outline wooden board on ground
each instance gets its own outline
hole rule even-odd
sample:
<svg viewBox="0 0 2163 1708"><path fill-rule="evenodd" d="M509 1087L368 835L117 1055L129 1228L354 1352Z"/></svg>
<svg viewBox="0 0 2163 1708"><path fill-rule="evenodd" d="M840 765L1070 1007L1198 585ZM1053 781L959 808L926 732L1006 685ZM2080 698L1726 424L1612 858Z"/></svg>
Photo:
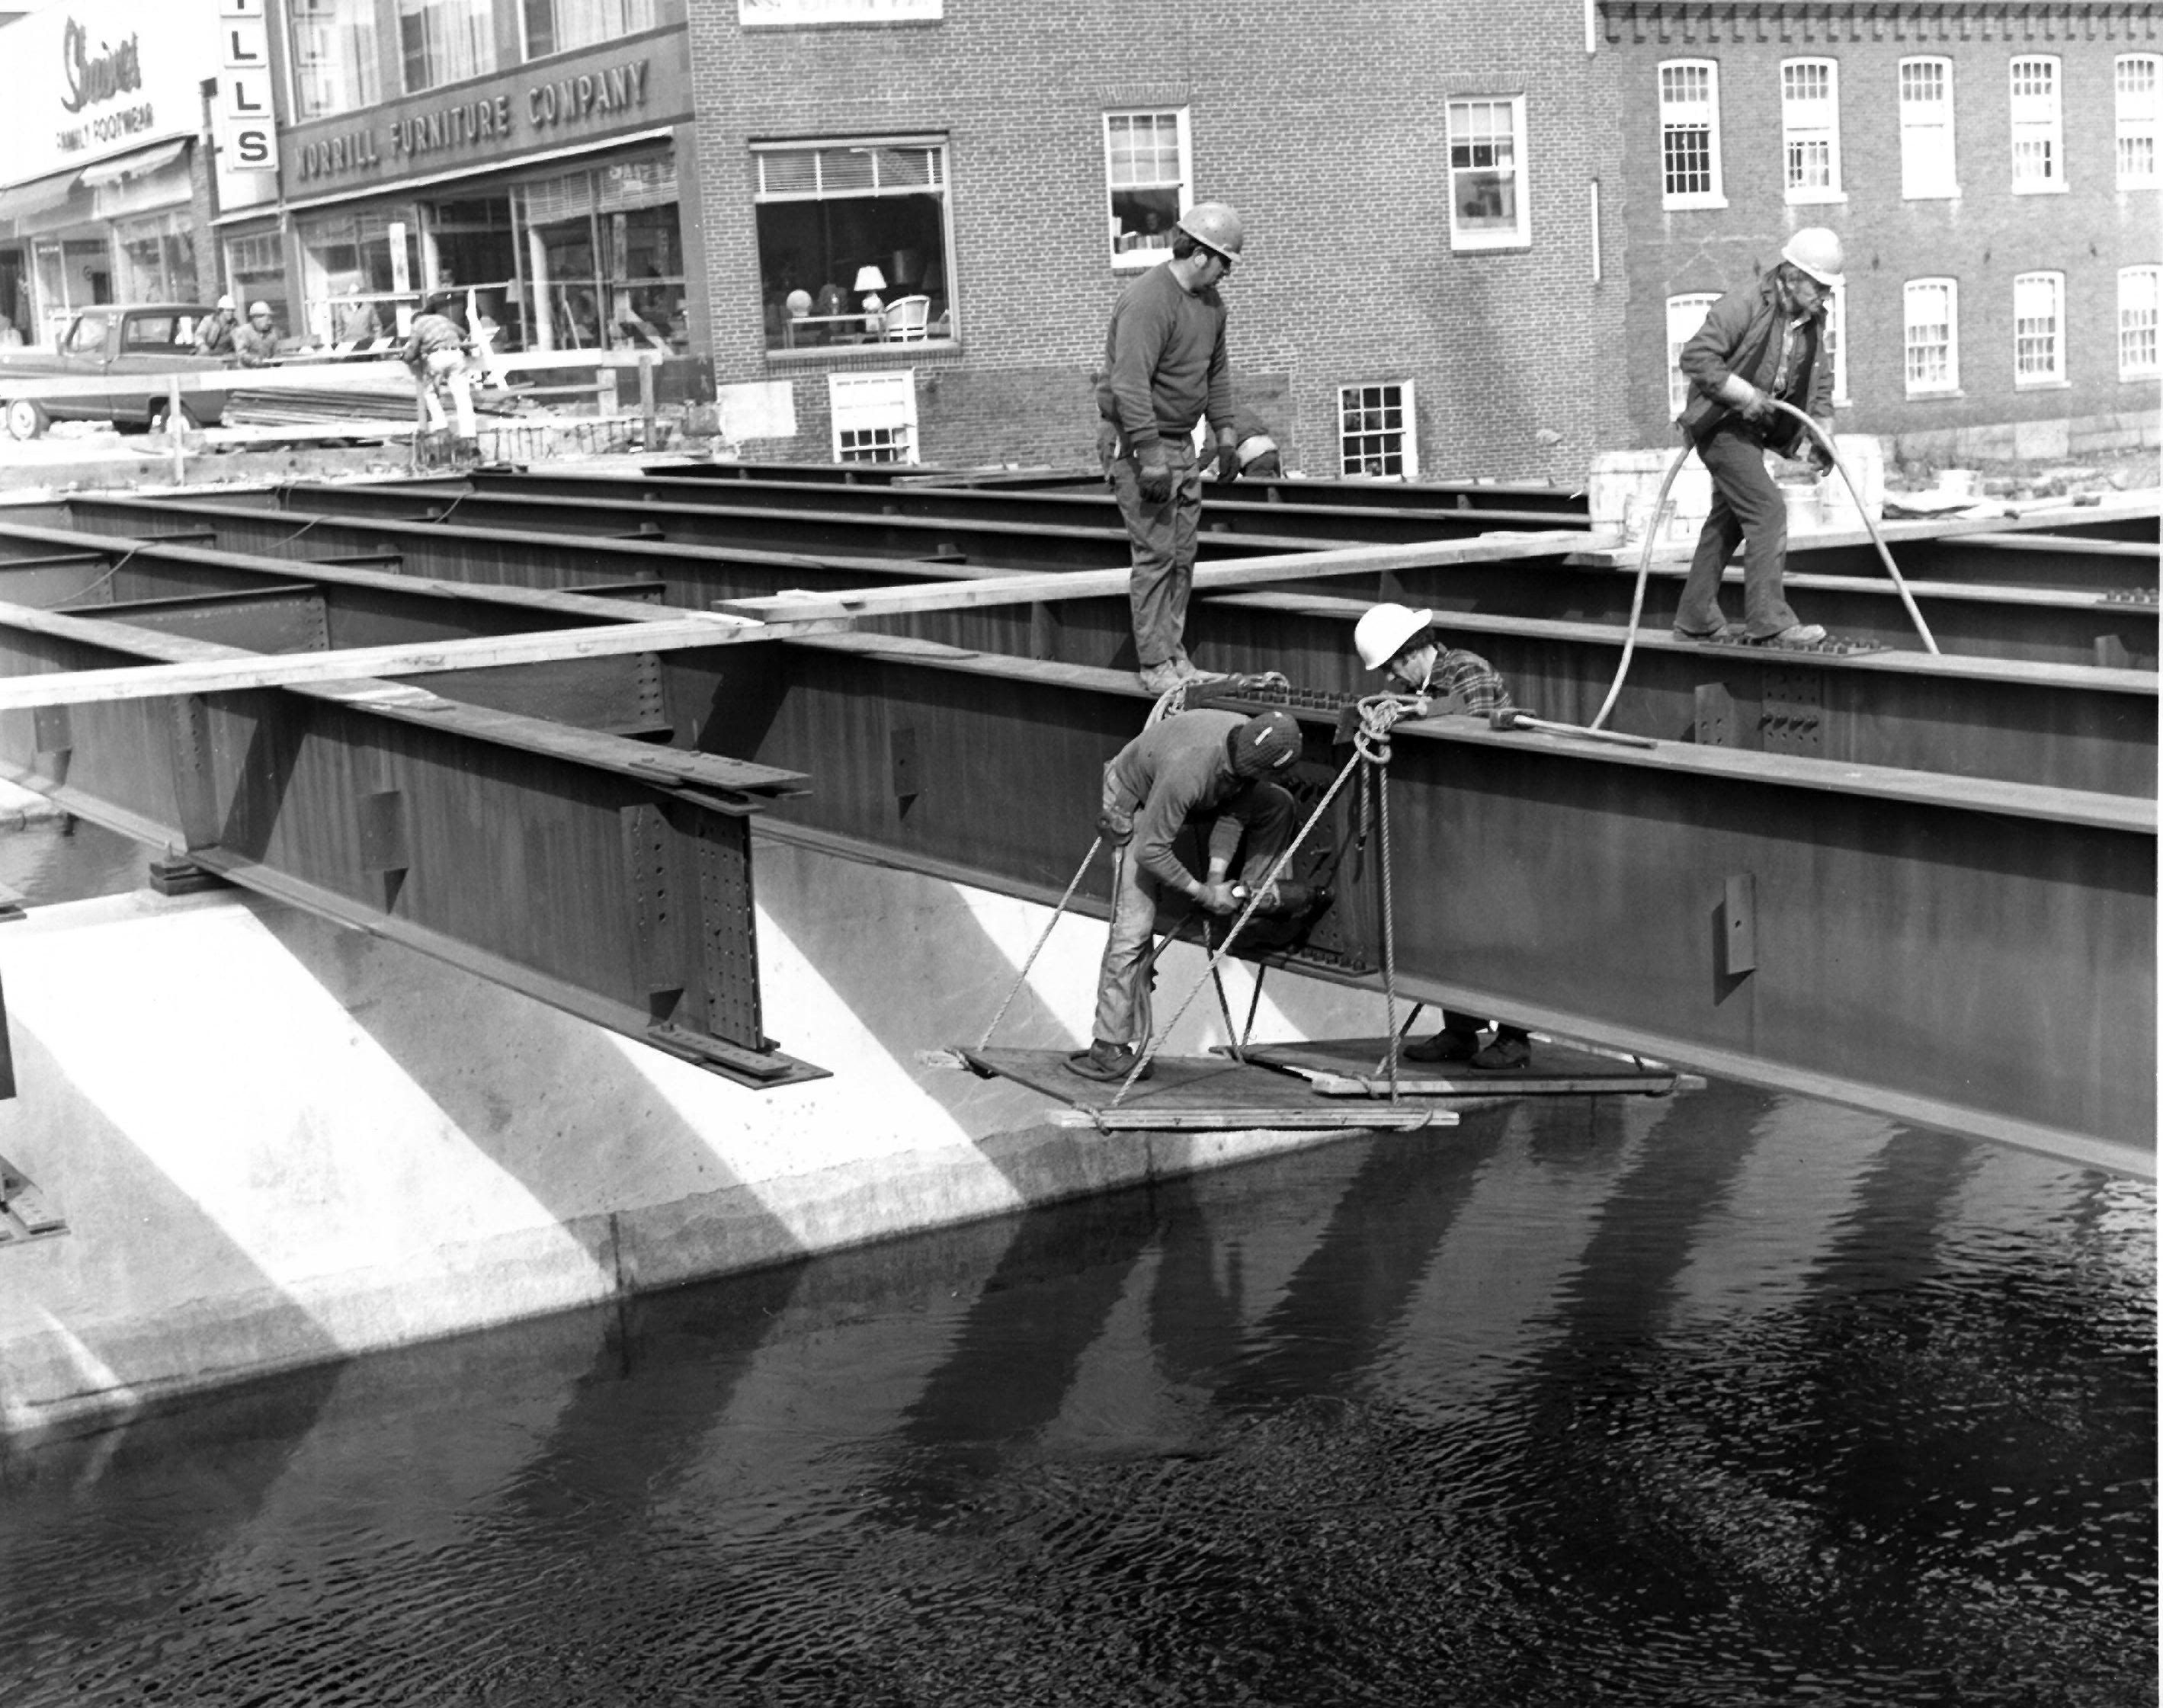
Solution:
<svg viewBox="0 0 2163 1708"><path fill-rule="evenodd" d="M1066 1070L1065 1050L963 1049L959 1052L976 1071L1024 1084L1071 1107L1050 1112L1052 1125L1115 1130L1179 1130L1415 1129L1456 1125L1458 1114L1418 1098L1393 1104L1381 1099L1355 1109L1317 1099L1301 1079L1221 1057L1160 1057L1153 1063L1151 1077L1137 1084L1116 1108L1110 1108L1120 1085L1087 1080Z"/></svg>
<svg viewBox="0 0 2163 1708"><path fill-rule="evenodd" d="M1430 1063L1400 1059L1397 1087L1401 1097L1442 1098L1623 1093L1666 1095L1681 1085L1703 1083L1662 1063L1604 1055L1536 1038L1530 1064L1524 1069L1482 1071L1463 1063ZM1386 1071L1376 1071L1387 1048L1385 1038L1375 1037L1248 1045L1249 1060L1296 1077L1325 1098L1386 1098L1390 1090Z"/></svg>

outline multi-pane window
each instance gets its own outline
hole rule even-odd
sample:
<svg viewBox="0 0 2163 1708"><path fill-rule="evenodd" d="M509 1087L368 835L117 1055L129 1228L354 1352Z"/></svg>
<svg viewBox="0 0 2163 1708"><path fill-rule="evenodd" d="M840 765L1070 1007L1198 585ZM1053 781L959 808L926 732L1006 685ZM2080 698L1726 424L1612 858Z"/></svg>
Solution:
<svg viewBox="0 0 2163 1708"><path fill-rule="evenodd" d="M380 100L374 0L289 0L288 20L295 117L305 120L362 109Z"/></svg>
<svg viewBox="0 0 2163 1708"><path fill-rule="evenodd" d="M398 0L397 9L405 92L414 93L496 71L493 8L489 0Z"/></svg>
<svg viewBox="0 0 2163 1708"><path fill-rule="evenodd" d="M919 463L914 370L829 375L828 382L835 461L844 463Z"/></svg>
<svg viewBox="0 0 2163 1708"><path fill-rule="evenodd" d="M2121 269L2118 282L2118 357L2120 380L2152 378L2159 373L2159 295L2163 293L2163 269L2152 265Z"/></svg>
<svg viewBox="0 0 2163 1708"><path fill-rule="evenodd" d="M2120 190L2155 187L2157 184L2158 83L2159 56L2142 54L2121 55L2115 60L2116 184Z"/></svg>
<svg viewBox="0 0 2163 1708"><path fill-rule="evenodd" d="M1528 211L1522 175L1525 149L1525 103L1522 97L1451 100L1448 104L1451 240L1453 249L1525 246L1529 243Z"/></svg>
<svg viewBox="0 0 2163 1708"><path fill-rule="evenodd" d="M2064 275L2055 271L2016 275L2014 288L2015 385L2029 385L2061 382L2065 377L2063 314Z"/></svg>
<svg viewBox="0 0 2163 1708"><path fill-rule="evenodd" d="M956 336L945 145L940 139L918 137L759 144L754 148L756 217L769 350L850 346L893 339L906 330L912 342L948 340Z"/></svg>
<svg viewBox="0 0 2163 1708"><path fill-rule="evenodd" d="M1845 321L1845 287L1829 290L1824 294L1825 312L1823 323L1821 360L1830 365L1833 401L1843 403L1848 401L1848 376L1847 343Z"/></svg>
<svg viewBox="0 0 2163 1708"><path fill-rule="evenodd" d="M1679 417L1689 401L1689 385L1679 366L1681 350L1700 328L1711 306L1718 300L1719 293L1699 291L1667 298L1668 391L1670 418Z"/></svg>
<svg viewBox="0 0 2163 1708"><path fill-rule="evenodd" d="M1917 57L1901 60L1898 71L1903 196L1906 200L1947 197L1957 195L1952 94L1953 66L1949 58Z"/></svg>
<svg viewBox="0 0 2163 1708"><path fill-rule="evenodd" d="M2061 190L2065 187L2059 60L2050 55L2014 58L2010 64L2010 110L2013 159L2012 186L2016 193Z"/></svg>
<svg viewBox="0 0 2163 1708"><path fill-rule="evenodd" d="M523 0L522 14L525 35L524 55L528 60L613 39L655 28L656 0Z"/></svg>
<svg viewBox="0 0 2163 1708"><path fill-rule="evenodd" d="M233 294L242 305L259 300L269 301L276 325L297 331L298 327L291 315L285 283L285 261L280 240L275 232L228 238L225 244L226 275Z"/></svg>
<svg viewBox="0 0 2163 1708"><path fill-rule="evenodd" d="M1339 388L1340 466L1343 475L1410 479L1417 475L1414 387L1410 382L1350 385Z"/></svg>
<svg viewBox="0 0 2163 1708"><path fill-rule="evenodd" d="M1663 168L1663 204L1664 207L1723 207L1720 155L1717 65L1711 61L1684 60L1663 63L1658 68Z"/></svg>
<svg viewBox="0 0 2163 1708"><path fill-rule="evenodd" d="M1834 60L1787 60L1781 65L1783 180L1786 199L1790 204L1839 200L1841 195L1838 127L1838 65Z"/></svg>
<svg viewBox="0 0 2163 1708"><path fill-rule="evenodd" d="M1139 270L1169 259L1176 223L1191 202L1188 116L1181 110L1107 113L1104 119L1110 253L1114 268Z"/></svg>
<svg viewBox="0 0 2163 1708"><path fill-rule="evenodd" d="M1953 392L1958 390L1957 285L1951 278L1909 280L1904 291L1904 339L1905 389L1909 396Z"/></svg>

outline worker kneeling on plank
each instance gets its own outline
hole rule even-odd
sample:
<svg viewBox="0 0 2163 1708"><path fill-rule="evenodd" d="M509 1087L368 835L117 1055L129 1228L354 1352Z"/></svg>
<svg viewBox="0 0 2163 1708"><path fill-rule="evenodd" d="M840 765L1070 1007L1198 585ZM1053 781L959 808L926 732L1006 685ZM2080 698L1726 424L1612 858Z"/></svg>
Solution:
<svg viewBox="0 0 2163 1708"><path fill-rule="evenodd" d="M1211 914L1233 915L1244 903L1228 876L1233 857L1244 846L1243 880L1249 889L1262 886L1290 841L1295 811L1291 794L1268 778L1296 761L1302 746L1297 723L1287 712L1273 710L1249 718L1228 710L1198 710L1165 717L1130 741L1104 768L1099 830L1116 850L1112 919L1101 969L1092 1045L1067 1057L1069 1070L1090 1080L1123 1081L1152 1033L1149 985L1159 892L1171 889ZM1207 880L1197 881L1173 846L1191 815L1215 813L1209 838ZM1280 911L1296 897L1286 883L1264 897L1258 912Z"/></svg>
<svg viewBox="0 0 2163 1708"><path fill-rule="evenodd" d="M1432 710L1471 712L1486 719L1512 705L1507 685L1485 659L1474 653L1448 647L1432 626L1432 612L1384 602L1368 610L1355 626L1355 647L1366 669L1384 672L1389 687L1438 702ZM1493 1040L1483 1046L1479 1039L1487 1023L1480 1017L1444 1009L1443 1029L1429 1039L1408 1045L1402 1053L1406 1059L1430 1062L1464 1062L1485 1071L1518 1070L1529 1066L1530 1035L1525 1028L1497 1021Z"/></svg>
<svg viewBox="0 0 2163 1708"><path fill-rule="evenodd" d="M1802 623L1783 598L1783 584L1788 533L1786 499L1764 467L1764 452L1799 453L1820 466L1830 466L1830 454L1798 422L1772 406L1772 399L1800 409L1830 436L1833 364L1825 349L1825 318L1831 292L1842 284L1843 247L1836 233L1813 227L1794 233L1774 269L1753 284L1720 296L1679 354L1679 366L1689 382L1690 401L1678 420L1710 474L1715 494L1673 619L1677 635L1697 640L1733 633L1719 606L1720 582L1727 560L1746 539L1743 639L1757 644L1812 645L1826 638L1822 626Z"/></svg>

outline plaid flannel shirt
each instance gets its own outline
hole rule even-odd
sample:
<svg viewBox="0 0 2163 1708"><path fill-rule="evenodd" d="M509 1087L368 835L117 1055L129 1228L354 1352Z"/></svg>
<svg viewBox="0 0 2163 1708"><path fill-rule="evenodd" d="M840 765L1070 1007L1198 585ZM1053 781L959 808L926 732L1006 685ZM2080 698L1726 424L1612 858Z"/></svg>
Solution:
<svg viewBox="0 0 2163 1708"><path fill-rule="evenodd" d="M1512 706L1509 691L1502 678L1481 656L1454 648L1442 649L1433 667L1426 690L1432 698L1459 701L1464 710L1482 715Z"/></svg>

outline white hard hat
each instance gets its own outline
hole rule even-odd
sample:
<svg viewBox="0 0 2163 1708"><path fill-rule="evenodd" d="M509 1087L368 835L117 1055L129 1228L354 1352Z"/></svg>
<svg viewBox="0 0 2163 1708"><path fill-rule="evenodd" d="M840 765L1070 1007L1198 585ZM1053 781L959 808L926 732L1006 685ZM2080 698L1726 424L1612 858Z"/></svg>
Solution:
<svg viewBox="0 0 2163 1708"><path fill-rule="evenodd" d="M249 304L249 313L250 317L270 315L272 312L267 301L258 301Z"/></svg>
<svg viewBox="0 0 2163 1708"><path fill-rule="evenodd" d="M1782 259L1828 288L1836 289L1843 285L1844 248L1839 235L1827 228L1815 227L1801 228L1793 234L1782 251Z"/></svg>
<svg viewBox="0 0 2163 1708"><path fill-rule="evenodd" d="M229 294L221 295L217 301L216 306L218 310L231 311L235 307L234 298Z"/></svg>
<svg viewBox="0 0 2163 1708"><path fill-rule="evenodd" d="M1355 626L1354 644L1364 667L1370 671L1381 669L1432 626L1432 610L1413 610L1396 603L1384 603L1375 605L1364 614Z"/></svg>

